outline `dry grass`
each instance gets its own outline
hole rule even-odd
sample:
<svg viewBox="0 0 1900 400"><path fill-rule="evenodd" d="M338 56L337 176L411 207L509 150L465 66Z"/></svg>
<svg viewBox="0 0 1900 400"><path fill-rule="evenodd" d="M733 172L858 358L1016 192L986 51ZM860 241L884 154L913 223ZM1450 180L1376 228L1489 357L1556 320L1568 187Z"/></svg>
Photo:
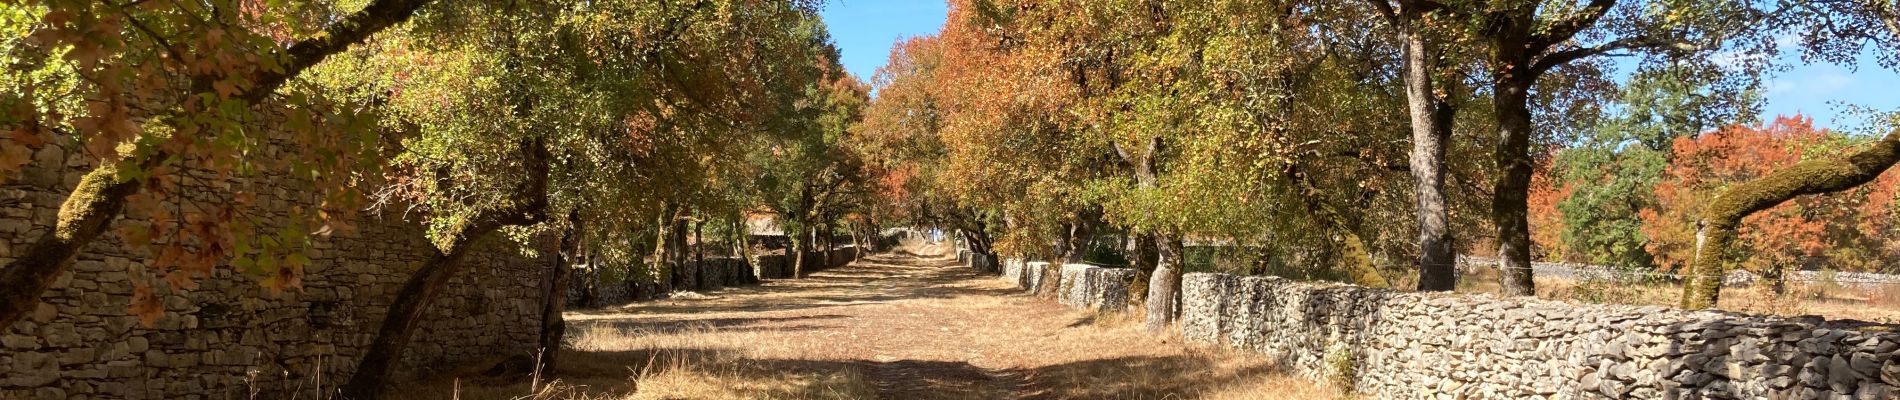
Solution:
<svg viewBox="0 0 1900 400"><path fill-rule="evenodd" d="M952 261L917 254L943 254L941 248L873 257L850 267L817 273L810 279L773 281L764 286L730 289L699 298L638 303L615 309L570 313L570 346L560 368L545 378L559 382L531 397L527 381L464 378L460 394L462 399L571 398L596 399L1255 399L1323 399L1340 397L1327 386L1288 376L1263 357L1185 345L1172 334L1154 335L1142 331L1133 316L1080 312L1020 294L1007 283L954 266ZM427 383L406 398L450 398L454 380L449 378Z"/></svg>
<svg viewBox="0 0 1900 400"><path fill-rule="evenodd" d="M1763 287L1723 288L1718 309L1754 314L1791 316L1816 315L1832 319L1849 319L1886 323L1900 323L1900 287L1883 290L1853 289L1821 282L1789 282L1786 293L1778 295ZM1537 297L1576 303L1676 306L1680 299L1682 286L1675 284L1572 279L1549 277L1537 277ZM1479 293L1500 293L1496 273L1493 269L1483 271L1461 278L1460 292Z"/></svg>

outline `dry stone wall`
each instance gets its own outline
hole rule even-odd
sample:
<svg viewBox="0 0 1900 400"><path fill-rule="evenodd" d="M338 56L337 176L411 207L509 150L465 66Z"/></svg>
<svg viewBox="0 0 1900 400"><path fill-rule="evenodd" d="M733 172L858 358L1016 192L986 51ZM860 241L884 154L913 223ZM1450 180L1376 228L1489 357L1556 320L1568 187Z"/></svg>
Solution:
<svg viewBox="0 0 1900 400"><path fill-rule="evenodd" d="M1020 288L1030 292L1038 292L1046 285L1053 285L1058 303L1081 309L1118 312L1127 310L1131 302L1130 287L1140 272L1129 268L1112 268L1083 264L1065 264L1058 266L1045 262L1030 262L1019 259L1003 259L978 265L995 265L989 270L999 272L1004 280L1013 282ZM993 257L974 252L970 257L980 260L997 260ZM1057 268L1054 282L1045 282L1051 268Z"/></svg>
<svg viewBox="0 0 1900 400"><path fill-rule="evenodd" d="M1357 287L1296 282L1280 278L1198 273L1183 278L1182 330L1188 340L1258 351L1311 378L1348 379L1356 391L1378 398L1411 399L1450 398L1497 399L1536 398L1563 399L1618 398L1745 399L1900 399L1900 358L1900 327L1804 318L1767 317L1708 311L1685 311L1654 307L1578 305L1542 300L1402 292Z"/></svg>
<svg viewBox="0 0 1900 400"><path fill-rule="evenodd" d="M794 266L790 257L780 254L772 255L753 255L750 261L754 277L758 279L787 279L794 278L793 273ZM855 247L846 245L826 252L815 252L806 254L805 264L805 274L847 264L854 260L859 254Z"/></svg>
<svg viewBox="0 0 1900 400"><path fill-rule="evenodd" d="M1003 270L1003 279L1016 283L1019 288L1032 292L1038 292L1042 288L1045 272L1052 265L1047 262L1026 262L1022 260L1013 259L1005 262Z"/></svg>
<svg viewBox="0 0 1900 400"><path fill-rule="evenodd" d="M1129 268L1107 268L1084 264L1064 264L1060 272L1060 284L1058 292L1058 303L1077 308L1104 311L1124 311L1130 303L1129 286L1136 278L1137 271Z"/></svg>
<svg viewBox="0 0 1900 400"><path fill-rule="evenodd" d="M976 270L980 272L986 272L993 273L1000 272L1000 267L997 256L973 252L969 252L965 250L959 250L960 254L960 261L965 266Z"/></svg>
<svg viewBox="0 0 1900 400"><path fill-rule="evenodd" d="M156 268L147 249L111 232L81 250L75 263L42 297L43 304L25 320L0 330L0 399L207 399L248 398L253 389L263 398L314 397L319 380L328 389L346 380L379 326L398 288L433 250L420 224L394 216L366 215L352 229L316 239L300 287L277 293L263 287L256 278L222 267L191 290L176 290L149 276ZM495 239L482 243L459 274L427 310L397 370L399 380L501 356L530 354L537 339L553 252L540 250L541 257L524 256L518 244ZM86 169L84 162L68 162L57 146L47 146L19 178L0 187L0 262L9 261L53 226L58 206ZM314 204L312 196L292 186L268 184L247 186L261 199L252 212L281 215L289 206ZM127 311L135 281L157 285L166 314L145 327ZM137 219L121 219L119 225L148 223ZM542 240L535 246L552 250L552 241Z"/></svg>

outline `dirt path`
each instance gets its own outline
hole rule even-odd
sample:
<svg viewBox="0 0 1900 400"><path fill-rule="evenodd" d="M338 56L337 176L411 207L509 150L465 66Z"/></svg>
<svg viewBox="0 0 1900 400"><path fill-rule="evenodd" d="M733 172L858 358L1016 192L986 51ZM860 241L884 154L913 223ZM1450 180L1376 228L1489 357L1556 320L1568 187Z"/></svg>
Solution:
<svg viewBox="0 0 1900 400"><path fill-rule="evenodd" d="M555 378L580 387L557 397L664 398L1003 399L1012 398L1242 398L1326 396L1304 381L1279 375L1266 360L1180 345L1169 335L1148 335L1125 317L1084 313L1023 294L1006 281L955 265L955 260L903 253L874 255L846 267L819 272L805 279L772 281L760 286L728 289L707 294L569 314L572 350Z"/></svg>

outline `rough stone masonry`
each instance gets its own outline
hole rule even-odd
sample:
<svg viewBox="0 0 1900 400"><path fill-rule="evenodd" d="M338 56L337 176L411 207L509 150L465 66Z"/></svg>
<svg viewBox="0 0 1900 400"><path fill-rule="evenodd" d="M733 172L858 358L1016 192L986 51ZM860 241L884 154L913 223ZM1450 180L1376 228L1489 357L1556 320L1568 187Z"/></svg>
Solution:
<svg viewBox="0 0 1900 400"><path fill-rule="evenodd" d="M1056 267L1046 262L1028 262L1014 258L981 264L989 268L977 268L984 272L997 271L1006 280L1016 283L1019 288L1035 293L1048 284L1055 284L1057 302L1080 309L1114 312L1126 311L1131 301L1129 285L1138 277L1139 271L1128 268L1114 268L1083 264L1066 264ZM1053 276L1057 281L1045 283L1044 277L1049 268L1059 268ZM988 259L994 256L978 255L977 257Z"/></svg>
<svg viewBox="0 0 1900 400"><path fill-rule="evenodd" d="M314 397L320 387L327 392L348 379L364 347L370 342L398 288L432 251L421 224L392 216L366 215L353 229L317 239L299 287L276 293L261 286L258 278L235 273L221 266L213 276L197 278L197 289L173 289L151 275L157 270L147 249L111 232L85 248L72 266L43 297L43 305L26 319L0 331L0 399L243 399L256 389L260 398ZM399 378L506 356L532 354L538 335L553 247L538 245L540 257L522 256L521 245L494 238L466 259L468 264L428 309L398 368ZM0 188L0 199L10 204L0 210L0 262L8 261L53 225L58 206L86 169L83 161L69 161L57 146L46 146L21 177ZM274 181L245 186L261 199L251 212L280 214L291 205L314 205L314 196ZM152 326L144 326L127 311L135 281L158 286L166 313ZM129 218L115 222L120 225L148 223Z"/></svg>
<svg viewBox="0 0 1900 400"><path fill-rule="evenodd" d="M1900 399L1900 358L1900 326L1790 318L1614 305L1576 305L1546 300L1389 291L1348 285L1304 283L1279 278L1197 273L1185 275L1182 294L1182 331L1188 340L1258 351L1311 378L1346 379L1357 392L1383 399L1586 399L1590 398L1771 399Z"/></svg>

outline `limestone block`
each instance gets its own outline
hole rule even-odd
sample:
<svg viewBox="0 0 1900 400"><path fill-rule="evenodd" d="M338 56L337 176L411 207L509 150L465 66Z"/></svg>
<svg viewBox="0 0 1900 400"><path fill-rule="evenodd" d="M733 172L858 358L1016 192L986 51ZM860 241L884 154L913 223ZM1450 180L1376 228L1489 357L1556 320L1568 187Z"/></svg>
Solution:
<svg viewBox="0 0 1900 400"><path fill-rule="evenodd" d="M1045 275L1045 271L1052 267L1050 263L1046 262L1030 262L1025 264L1022 277L1019 284L1019 287L1035 293L1041 289Z"/></svg>
<svg viewBox="0 0 1900 400"><path fill-rule="evenodd" d="M1025 260L1015 258L1009 258L1003 260L1001 267L1001 274L1004 280L1015 283L1021 282L1024 269Z"/></svg>

